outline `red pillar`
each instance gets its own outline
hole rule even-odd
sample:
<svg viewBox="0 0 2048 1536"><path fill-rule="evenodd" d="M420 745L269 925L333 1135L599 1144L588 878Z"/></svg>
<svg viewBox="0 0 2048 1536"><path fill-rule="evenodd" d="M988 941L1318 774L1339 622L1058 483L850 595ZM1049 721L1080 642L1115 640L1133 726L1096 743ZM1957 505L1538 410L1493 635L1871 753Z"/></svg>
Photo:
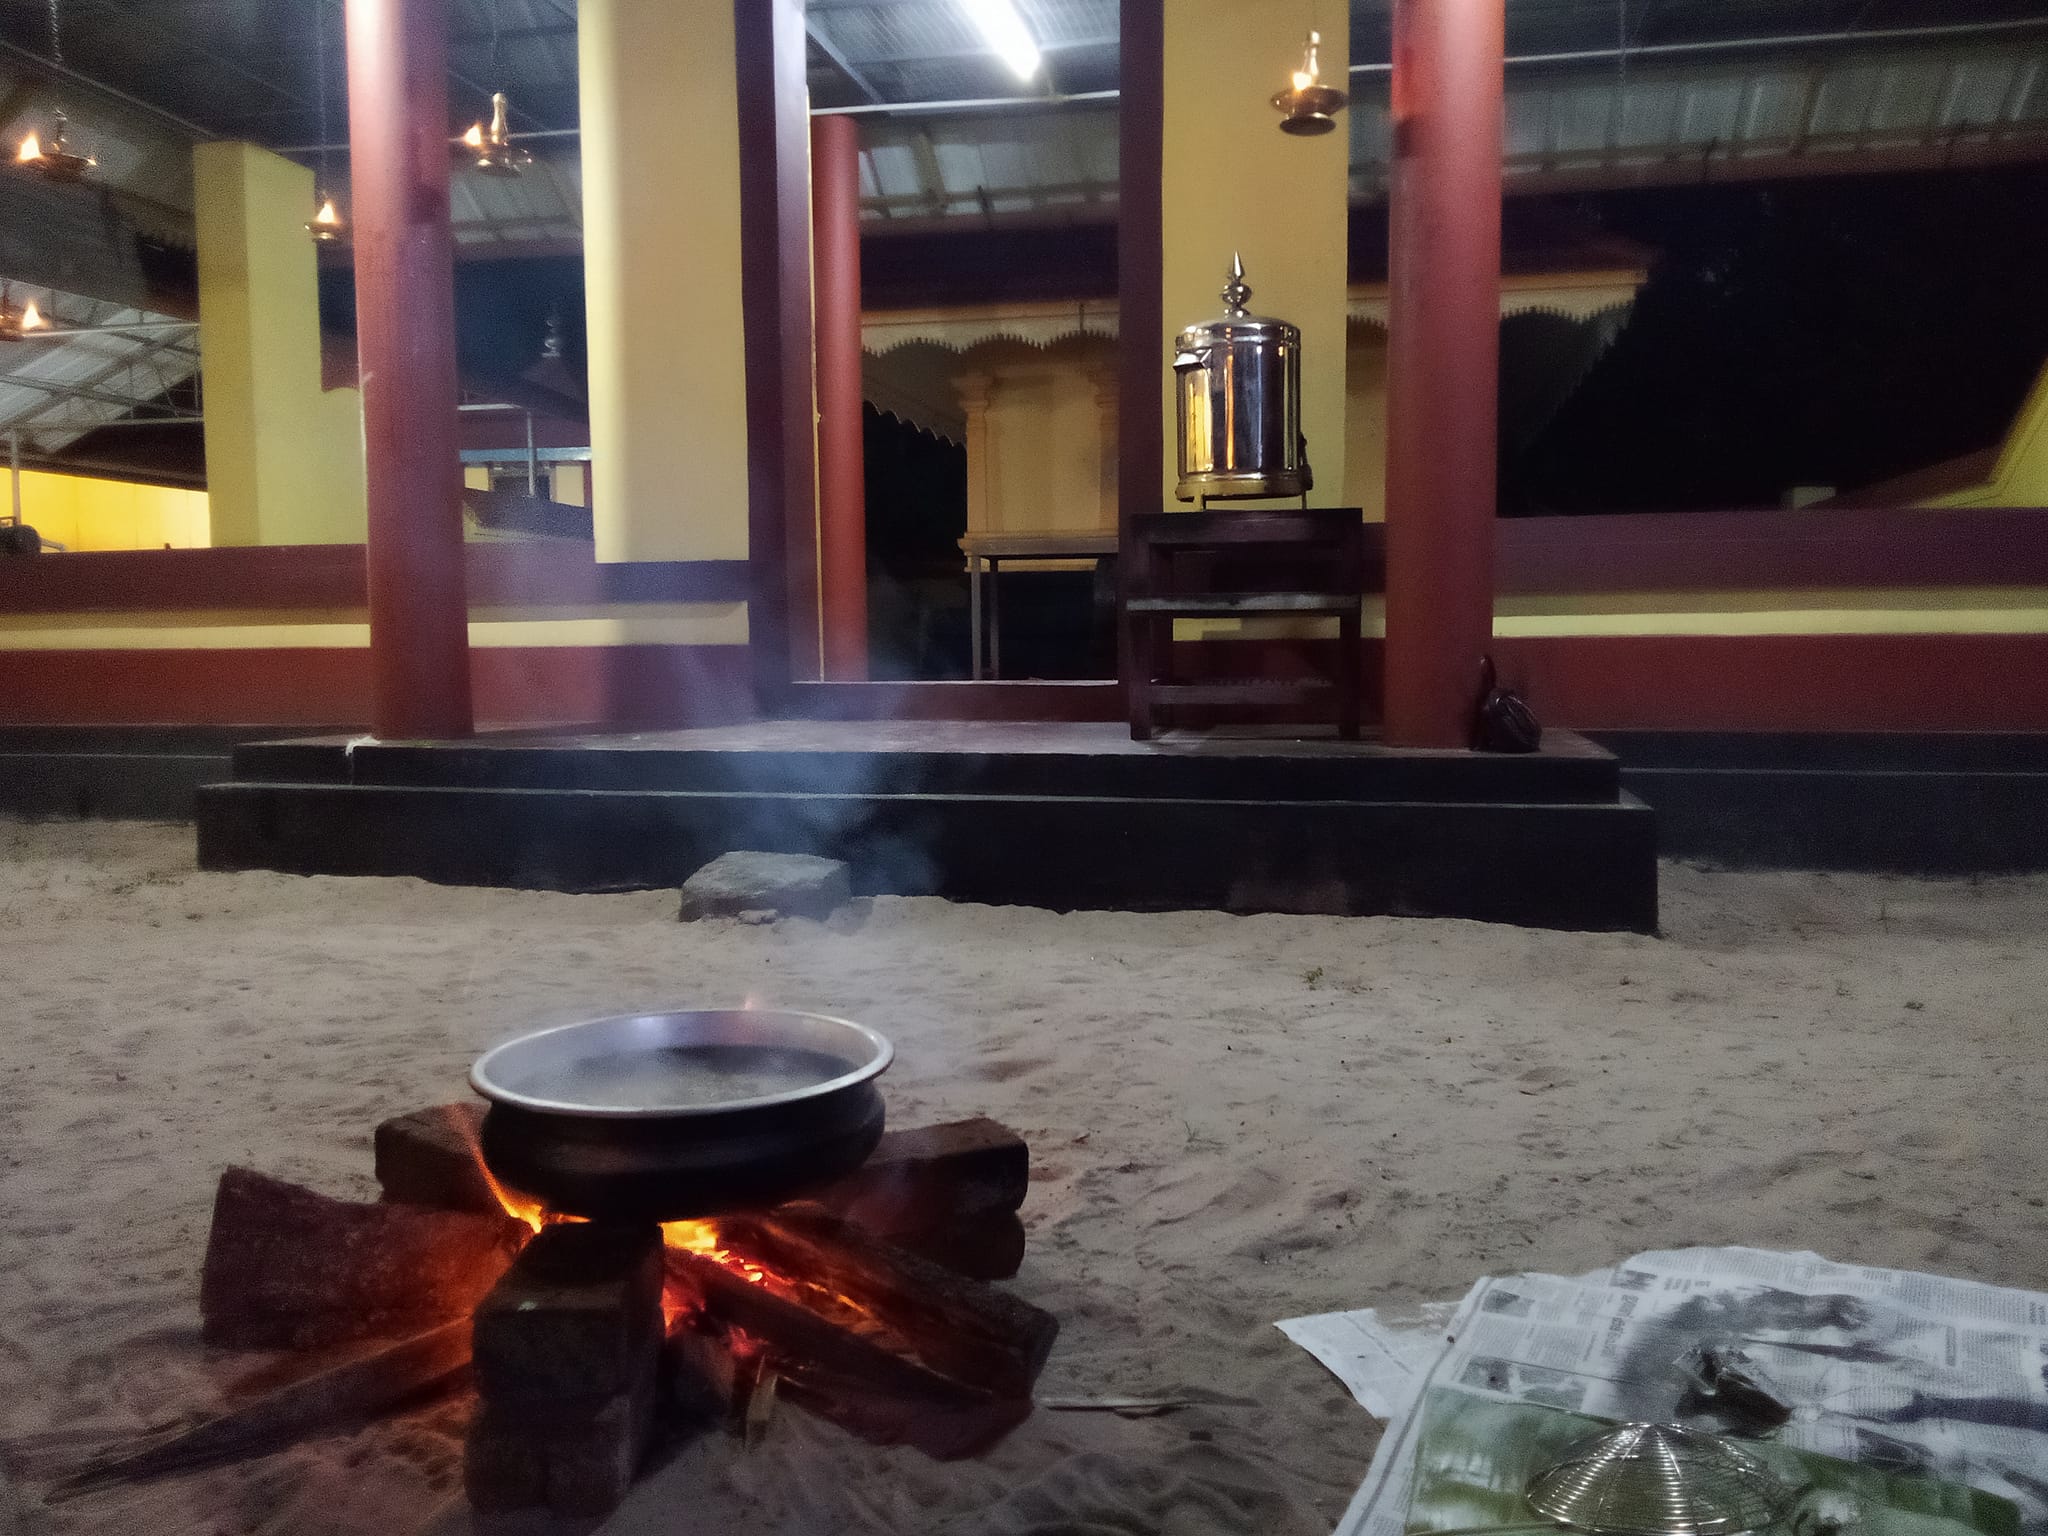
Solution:
<svg viewBox="0 0 2048 1536"><path fill-rule="evenodd" d="M1385 737L1391 744L1426 747L1468 746L1492 624L1499 318L1504 0L1395 0L1393 15L1393 161L1390 185L1390 285L1387 383Z"/></svg>
<svg viewBox="0 0 2048 1536"><path fill-rule="evenodd" d="M462 736L472 729L461 511L449 186L447 71L448 0L346 0L352 207L360 381L364 416L368 512L367 548L373 689L372 730L385 739Z"/></svg>
<svg viewBox="0 0 2048 1536"><path fill-rule="evenodd" d="M854 117L830 114L811 119L812 230L814 274L823 674L827 680L865 680L868 674L859 207L859 138Z"/></svg>

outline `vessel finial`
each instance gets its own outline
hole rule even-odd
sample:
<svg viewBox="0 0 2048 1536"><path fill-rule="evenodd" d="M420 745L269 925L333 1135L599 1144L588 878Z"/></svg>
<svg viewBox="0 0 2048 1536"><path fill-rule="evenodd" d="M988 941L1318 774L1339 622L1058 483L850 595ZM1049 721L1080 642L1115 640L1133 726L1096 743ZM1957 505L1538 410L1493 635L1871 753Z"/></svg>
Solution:
<svg viewBox="0 0 2048 1536"><path fill-rule="evenodd" d="M1228 318L1243 318L1246 313L1245 306L1251 295L1251 290L1244 281L1245 271L1240 254L1234 251L1231 271L1221 296L1226 306L1226 313Z"/></svg>

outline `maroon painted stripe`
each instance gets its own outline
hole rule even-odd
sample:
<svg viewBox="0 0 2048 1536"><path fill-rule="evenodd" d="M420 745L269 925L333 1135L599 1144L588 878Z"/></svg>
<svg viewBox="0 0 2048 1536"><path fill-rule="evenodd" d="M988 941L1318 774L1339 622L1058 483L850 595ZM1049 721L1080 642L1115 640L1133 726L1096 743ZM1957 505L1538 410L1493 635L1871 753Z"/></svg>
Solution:
<svg viewBox="0 0 2048 1536"><path fill-rule="evenodd" d="M1546 724L1581 729L1824 730L2048 730L2048 635L1694 636L1501 638L1495 646L1504 683L1525 692ZM0 718L23 724L204 724L322 726L368 718L368 651L358 649L83 651L12 652L0 672ZM751 713L747 648L735 646L479 647L469 653L479 720L506 725L597 723L648 726L710 723ZM848 719L1121 719L1114 684L1084 683L815 683L792 689L792 707L803 716ZM1326 666L1328 641L1209 641L1200 643L1203 666L1219 672L1280 676ZM1367 677L1374 674L1379 642L1367 641Z"/></svg>
<svg viewBox="0 0 2048 1536"><path fill-rule="evenodd" d="M1905 508L1785 512L1746 511L1504 519L1496 527L1498 591L1505 595L1557 595L1697 589L1746 590L2048 586L2048 508ZM0 561L0 613L75 613L242 609L276 610L358 608L365 602L363 547L358 545L291 546L75 553ZM468 596L472 605L574 604L741 600L750 597L749 561L597 562L588 547L510 543L467 546ZM1368 552L1376 586L1384 527L1368 525Z"/></svg>
<svg viewBox="0 0 2048 1536"><path fill-rule="evenodd" d="M363 608L367 599L364 547L358 544L71 553L0 561L0 613L92 613L221 609L284 610ZM597 563L588 547L508 543L466 546L467 595L470 605L537 605L744 600L749 594L747 561Z"/></svg>
<svg viewBox="0 0 2048 1536"><path fill-rule="evenodd" d="M1671 590L2048 585L2048 508L1875 508L1627 514L1499 520L1496 527L1498 591L1520 595Z"/></svg>

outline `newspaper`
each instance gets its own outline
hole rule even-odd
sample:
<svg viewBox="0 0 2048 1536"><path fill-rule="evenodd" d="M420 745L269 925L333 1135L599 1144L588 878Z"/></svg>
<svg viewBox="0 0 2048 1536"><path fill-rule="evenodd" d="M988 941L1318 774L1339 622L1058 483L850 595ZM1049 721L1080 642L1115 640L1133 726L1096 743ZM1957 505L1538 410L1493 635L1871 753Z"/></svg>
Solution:
<svg viewBox="0 0 2048 1536"><path fill-rule="evenodd" d="M2013 1499L2028 1531L2048 1532L2048 1296L1923 1274L1833 1263L1815 1254L1717 1247L1648 1253L1577 1279L1537 1274L1481 1279L1457 1305L1385 1316L1373 1309L1286 1320L1278 1326L1344 1380L1362 1406L1390 1421L1363 1482L1338 1527L1338 1536L1401 1536L1406 1529L1420 1395L1432 1385L1612 1419L1673 1419L1691 1382L1684 1358L1699 1345L1738 1350L1794 1415L1773 1438L1798 1449L1896 1471L1929 1473Z"/></svg>

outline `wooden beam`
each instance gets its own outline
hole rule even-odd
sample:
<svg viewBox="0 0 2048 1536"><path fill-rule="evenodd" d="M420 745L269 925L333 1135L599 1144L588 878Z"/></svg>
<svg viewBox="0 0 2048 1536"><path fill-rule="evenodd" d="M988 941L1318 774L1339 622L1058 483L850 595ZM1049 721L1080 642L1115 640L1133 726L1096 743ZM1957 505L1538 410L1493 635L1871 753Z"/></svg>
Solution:
<svg viewBox="0 0 2048 1536"><path fill-rule="evenodd" d="M1135 549L1131 528L1134 515L1159 510L1164 443L1162 400L1163 278L1164 0L1121 0L1118 241L1118 522L1121 547ZM1118 678L1127 686L1134 674L1128 625L1118 624ZM1129 595L1133 573L1128 562L1119 562L1120 604Z"/></svg>
<svg viewBox="0 0 2048 1536"><path fill-rule="evenodd" d="M745 314L745 389L749 463L749 560L753 581L749 612L749 638L759 703L768 713L780 706L794 677L793 656L817 653L817 577L812 365L809 139L805 14L802 0L734 0L740 163L741 300Z"/></svg>

